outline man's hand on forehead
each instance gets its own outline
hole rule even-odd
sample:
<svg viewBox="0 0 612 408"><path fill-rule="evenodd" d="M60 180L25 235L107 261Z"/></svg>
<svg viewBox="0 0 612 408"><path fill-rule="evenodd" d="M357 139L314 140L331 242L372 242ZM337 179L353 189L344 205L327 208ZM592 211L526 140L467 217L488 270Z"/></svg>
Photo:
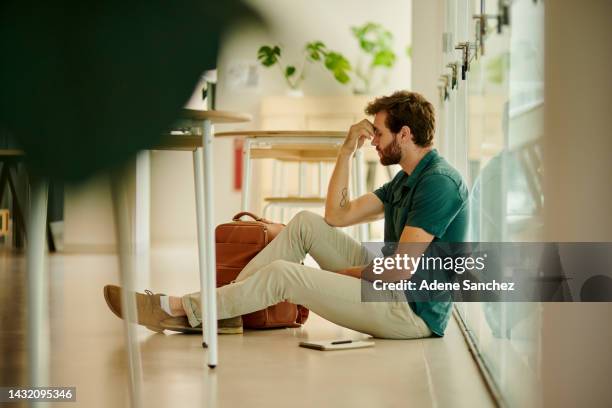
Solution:
<svg viewBox="0 0 612 408"><path fill-rule="evenodd" d="M363 120L351 126L348 133L342 148L347 152L354 153L357 149L361 148L366 140L371 140L374 136L374 127L373 123L366 119Z"/></svg>

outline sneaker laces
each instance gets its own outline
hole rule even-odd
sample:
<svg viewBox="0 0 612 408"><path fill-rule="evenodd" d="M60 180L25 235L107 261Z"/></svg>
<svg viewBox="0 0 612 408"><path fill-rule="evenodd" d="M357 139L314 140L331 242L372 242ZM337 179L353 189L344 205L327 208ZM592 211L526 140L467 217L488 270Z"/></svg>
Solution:
<svg viewBox="0 0 612 408"><path fill-rule="evenodd" d="M153 313L154 309L154 296L155 294L151 291L147 289L144 292L147 297L148 301L147 304L150 312Z"/></svg>

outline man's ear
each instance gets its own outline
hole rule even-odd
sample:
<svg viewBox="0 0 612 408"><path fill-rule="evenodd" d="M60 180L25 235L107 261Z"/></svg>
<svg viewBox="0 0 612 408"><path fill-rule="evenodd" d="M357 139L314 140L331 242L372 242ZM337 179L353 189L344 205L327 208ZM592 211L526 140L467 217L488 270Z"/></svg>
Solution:
<svg viewBox="0 0 612 408"><path fill-rule="evenodd" d="M400 130L400 137L402 141L406 142L411 141L409 142L413 142L413 136L410 127L406 125L404 125Z"/></svg>

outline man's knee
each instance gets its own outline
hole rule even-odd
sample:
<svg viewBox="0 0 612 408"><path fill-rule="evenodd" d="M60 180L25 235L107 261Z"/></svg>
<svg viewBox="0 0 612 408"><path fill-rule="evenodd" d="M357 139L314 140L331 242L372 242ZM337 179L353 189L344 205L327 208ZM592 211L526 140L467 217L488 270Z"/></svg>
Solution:
<svg viewBox="0 0 612 408"><path fill-rule="evenodd" d="M266 283L265 285L279 291L284 293L291 284L291 281L294 280L295 270L296 263L284 260L275 260L259 271L259 273Z"/></svg>
<svg viewBox="0 0 612 408"><path fill-rule="evenodd" d="M279 259L271 262L264 268L271 273L280 272L288 269L293 263L289 261Z"/></svg>
<svg viewBox="0 0 612 408"><path fill-rule="evenodd" d="M283 279L286 275L290 274L295 263L284 260L275 260L263 268L260 272L265 275L267 279L276 280Z"/></svg>
<svg viewBox="0 0 612 408"><path fill-rule="evenodd" d="M302 210L295 215L292 219L287 226L293 229L315 229L323 225L327 225L323 217L315 213L306 210Z"/></svg>

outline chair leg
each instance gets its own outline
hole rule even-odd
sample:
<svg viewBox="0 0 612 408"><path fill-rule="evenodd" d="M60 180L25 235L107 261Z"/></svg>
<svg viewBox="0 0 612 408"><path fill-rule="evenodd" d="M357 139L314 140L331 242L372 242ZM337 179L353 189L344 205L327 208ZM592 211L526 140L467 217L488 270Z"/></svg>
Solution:
<svg viewBox="0 0 612 408"><path fill-rule="evenodd" d="M15 211L13 213L13 248L23 248L25 241L27 232L25 222L23 221L21 213L17 210L20 206L16 196L13 196L12 201L13 202L12 207Z"/></svg>
<svg viewBox="0 0 612 408"><path fill-rule="evenodd" d="M111 186L119 264L120 280L122 288L122 304L125 305L124 312L124 334L127 351L129 376L129 390L132 407L140 407L142 399L141 387L142 381L142 365L137 335L137 313L135 297L135 259L132 229L132 219L130 215L129 198L124 176L127 172L122 169L114 172L111 176Z"/></svg>
<svg viewBox="0 0 612 408"><path fill-rule="evenodd" d="M2 205L2 201L7 183L7 170L9 165L8 163L4 163L3 165L2 163L2 169L0 172L0 205Z"/></svg>
<svg viewBox="0 0 612 408"><path fill-rule="evenodd" d="M29 239L26 251L28 283L28 328L29 364L30 386L49 386L50 374L49 335L48 291L49 287L45 270L46 257L45 250L45 230L47 211L47 191L48 185L45 180L36 180L32 185L32 204L29 216Z"/></svg>
<svg viewBox="0 0 612 408"><path fill-rule="evenodd" d="M242 194L241 211L249 211L250 199L249 194L250 196L251 174L252 172L251 165L250 148L251 142L248 138L244 140L242 154L243 159L242 168Z"/></svg>
<svg viewBox="0 0 612 408"><path fill-rule="evenodd" d="M20 247L22 242L22 238L24 235L27 240L27 227L25 222L23 213L22 208L19 202L19 199L17 191L11 172L11 165L6 163L4 167L6 170L6 181L8 185L12 195L13 201L13 211L15 223L14 224L14 231L20 231L20 233L16 233L14 241L16 247ZM47 196L48 194L48 184L47 186Z"/></svg>
<svg viewBox="0 0 612 408"><path fill-rule="evenodd" d="M48 248L49 252L53 253L56 252L56 247L53 235L50 226L49 222L47 222L46 225L46 233Z"/></svg>
<svg viewBox="0 0 612 408"><path fill-rule="evenodd" d="M306 194L306 163L302 162L299 162L299 191L298 196L303 198Z"/></svg>
<svg viewBox="0 0 612 408"><path fill-rule="evenodd" d="M268 219L269 219L268 215L268 211L269 211L271 207L271 203L268 203L268 204L264 206L262 213L262 217Z"/></svg>

